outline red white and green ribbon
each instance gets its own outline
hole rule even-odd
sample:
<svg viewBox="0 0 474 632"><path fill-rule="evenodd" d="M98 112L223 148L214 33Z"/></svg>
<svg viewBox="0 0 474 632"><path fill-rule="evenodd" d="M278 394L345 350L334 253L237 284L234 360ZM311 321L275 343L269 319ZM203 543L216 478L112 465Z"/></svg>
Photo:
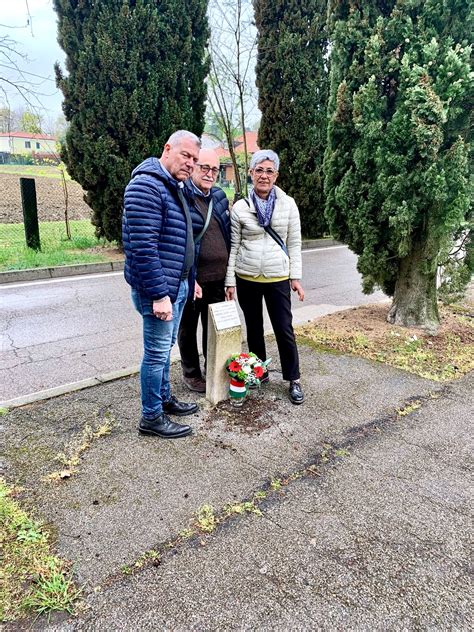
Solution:
<svg viewBox="0 0 474 632"><path fill-rule="evenodd" d="M247 387L245 383L241 381L231 378L229 386L229 396L237 399L245 397L247 393Z"/></svg>

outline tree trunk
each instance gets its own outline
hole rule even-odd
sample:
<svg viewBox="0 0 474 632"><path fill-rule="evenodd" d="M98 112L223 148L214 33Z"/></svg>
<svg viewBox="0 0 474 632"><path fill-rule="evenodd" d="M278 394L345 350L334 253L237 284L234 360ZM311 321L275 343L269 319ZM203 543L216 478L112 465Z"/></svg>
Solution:
<svg viewBox="0 0 474 632"><path fill-rule="evenodd" d="M387 318L389 323L407 327L420 327L434 336L440 323L437 302L436 274L437 268L435 262L428 260L421 246L414 248L409 256L401 260L392 305Z"/></svg>

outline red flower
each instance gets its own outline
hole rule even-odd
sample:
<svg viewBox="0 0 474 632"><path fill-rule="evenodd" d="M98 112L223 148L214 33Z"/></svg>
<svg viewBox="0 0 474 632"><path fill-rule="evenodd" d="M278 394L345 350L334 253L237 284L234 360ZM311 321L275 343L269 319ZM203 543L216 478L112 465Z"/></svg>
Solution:
<svg viewBox="0 0 474 632"><path fill-rule="evenodd" d="M234 360L229 364L228 369L231 372L239 372L241 368L241 366L238 362Z"/></svg>
<svg viewBox="0 0 474 632"><path fill-rule="evenodd" d="M262 366L254 366L253 370L255 377L259 379L260 378L263 376L264 372L264 370Z"/></svg>
<svg viewBox="0 0 474 632"><path fill-rule="evenodd" d="M240 356L240 358L244 359L248 359L250 357L249 354L243 353L241 353Z"/></svg>

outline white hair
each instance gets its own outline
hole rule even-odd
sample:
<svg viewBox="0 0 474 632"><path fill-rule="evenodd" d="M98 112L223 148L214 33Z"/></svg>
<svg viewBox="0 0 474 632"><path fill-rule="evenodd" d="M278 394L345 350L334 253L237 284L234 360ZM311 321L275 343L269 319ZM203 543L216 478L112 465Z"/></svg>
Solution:
<svg viewBox="0 0 474 632"><path fill-rule="evenodd" d="M263 149L258 151L253 154L250 163L250 169L254 169L257 165L266 160L268 160L274 163L276 171L280 170L279 169L280 161L277 153L272 150L268 149Z"/></svg>
<svg viewBox="0 0 474 632"><path fill-rule="evenodd" d="M193 133L189 131L185 130L178 130L170 135L170 136L166 143L170 145L170 146L174 146L180 143L184 138L188 138L194 142L198 148L201 148L201 142L200 138Z"/></svg>

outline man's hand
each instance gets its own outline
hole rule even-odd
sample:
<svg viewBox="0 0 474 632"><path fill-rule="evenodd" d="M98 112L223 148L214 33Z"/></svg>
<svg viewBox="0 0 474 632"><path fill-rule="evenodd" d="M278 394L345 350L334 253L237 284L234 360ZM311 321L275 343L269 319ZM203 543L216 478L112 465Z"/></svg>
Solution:
<svg viewBox="0 0 474 632"><path fill-rule="evenodd" d="M194 296L194 300L203 298L202 297L202 289L200 285L199 285L197 281L195 281Z"/></svg>
<svg viewBox="0 0 474 632"><path fill-rule="evenodd" d="M304 290L299 280L292 279L290 283L292 291L298 292L297 293L300 301L304 301L304 297L305 295Z"/></svg>
<svg viewBox="0 0 474 632"><path fill-rule="evenodd" d="M153 301L153 315L161 320L166 321L171 321L173 317L172 312L172 306L170 298L168 296L163 299Z"/></svg>
<svg viewBox="0 0 474 632"><path fill-rule="evenodd" d="M235 299L235 288L234 286L230 286L225 288L225 299L226 301L230 301Z"/></svg>

